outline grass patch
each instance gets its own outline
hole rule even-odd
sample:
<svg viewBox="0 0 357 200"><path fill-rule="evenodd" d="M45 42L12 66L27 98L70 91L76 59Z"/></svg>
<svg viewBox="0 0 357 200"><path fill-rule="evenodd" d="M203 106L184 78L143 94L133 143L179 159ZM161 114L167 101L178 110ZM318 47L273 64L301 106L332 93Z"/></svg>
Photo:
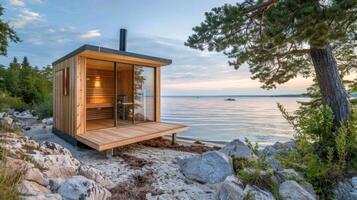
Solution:
<svg viewBox="0 0 357 200"><path fill-rule="evenodd" d="M238 172L239 179L240 178L245 185L254 185L264 190L269 191L271 192L274 197L278 200L281 199L281 198L279 194L279 184L272 179L273 174L268 172L257 170L259 169L255 169L251 172L244 171Z"/></svg>
<svg viewBox="0 0 357 200"><path fill-rule="evenodd" d="M0 161L0 200L18 200L20 199L19 194L16 187L19 183L21 181L22 173L11 174L8 174L6 166L6 151L2 149L0 149L0 156L1 154Z"/></svg>

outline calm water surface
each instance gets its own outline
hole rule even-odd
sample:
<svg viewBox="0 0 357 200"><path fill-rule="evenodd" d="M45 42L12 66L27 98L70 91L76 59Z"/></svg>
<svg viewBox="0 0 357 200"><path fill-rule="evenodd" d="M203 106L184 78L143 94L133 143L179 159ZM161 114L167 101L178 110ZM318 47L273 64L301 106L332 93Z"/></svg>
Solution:
<svg viewBox="0 0 357 200"><path fill-rule="evenodd" d="M292 138L293 134L292 128L282 116L277 107L277 102L283 104L288 111L291 112L297 109L298 105L296 101L306 101L306 98L286 97L235 97L236 101L224 101L225 97L162 97L162 121L180 123L190 126L189 130L179 134L183 137L208 141L228 142L234 139L238 138L242 140L246 138L253 142L258 142L259 145L264 146L279 141L287 141Z"/></svg>

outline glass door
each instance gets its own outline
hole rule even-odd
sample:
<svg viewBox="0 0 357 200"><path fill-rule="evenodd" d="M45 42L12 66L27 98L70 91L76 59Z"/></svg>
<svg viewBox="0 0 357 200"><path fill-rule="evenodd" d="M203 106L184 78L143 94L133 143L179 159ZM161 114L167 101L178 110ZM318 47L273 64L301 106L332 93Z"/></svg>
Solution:
<svg viewBox="0 0 357 200"><path fill-rule="evenodd" d="M134 107L133 105L134 111L134 122L137 123L150 122L155 121L155 68L151 67L141 66L134 66Z"/></svg>
<svg viewBox="0 0 357 200"><path fill-rule="evenodd" d="M116 89L116 109L115 113L116 117L115 116L116 122L116 127L132 124L133 124L133 114L134 112L133 107L134 103L133 86L134 81L133 80L133 76L134 66L130 64L118 63L116 63L116 76L115 74L116 80L115 79Z"/></svg>

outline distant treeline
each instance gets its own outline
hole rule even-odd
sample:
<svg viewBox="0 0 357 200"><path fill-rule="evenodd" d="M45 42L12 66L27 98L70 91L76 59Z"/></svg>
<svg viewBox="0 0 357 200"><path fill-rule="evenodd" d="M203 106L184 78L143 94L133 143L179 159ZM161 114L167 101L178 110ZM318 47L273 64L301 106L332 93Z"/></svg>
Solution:
<svg viewBox="0 0 357 200"><path fill-rule="evenodd" d="M8 66L0 65L0 109L5 110L11 108L21 111L27 109L33 110L41 117L46 117L52 115L52 67L48 66L41 69L37 67L32 66L25 56L20 64L15 56L12 62Z"/></svg>

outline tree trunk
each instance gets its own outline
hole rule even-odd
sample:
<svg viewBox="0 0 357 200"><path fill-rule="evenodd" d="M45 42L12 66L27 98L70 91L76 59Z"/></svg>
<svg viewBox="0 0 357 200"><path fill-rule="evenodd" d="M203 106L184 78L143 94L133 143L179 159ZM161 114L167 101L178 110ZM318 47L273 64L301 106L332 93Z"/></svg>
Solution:
<svg viewBox="0 0 357 200"><path fill-rule="evenodd" d="M339 127L341 122L345 122L351 115L351 105L349 101L348 95L340 78L337 66L336 61L333 55L332 49L330 46L321 49L317 48L310 48L310 55L312 59L315 70L316 76L322 96L322 103L329 106L331 108L334 115L334 123L335 127Z"/></svg>

